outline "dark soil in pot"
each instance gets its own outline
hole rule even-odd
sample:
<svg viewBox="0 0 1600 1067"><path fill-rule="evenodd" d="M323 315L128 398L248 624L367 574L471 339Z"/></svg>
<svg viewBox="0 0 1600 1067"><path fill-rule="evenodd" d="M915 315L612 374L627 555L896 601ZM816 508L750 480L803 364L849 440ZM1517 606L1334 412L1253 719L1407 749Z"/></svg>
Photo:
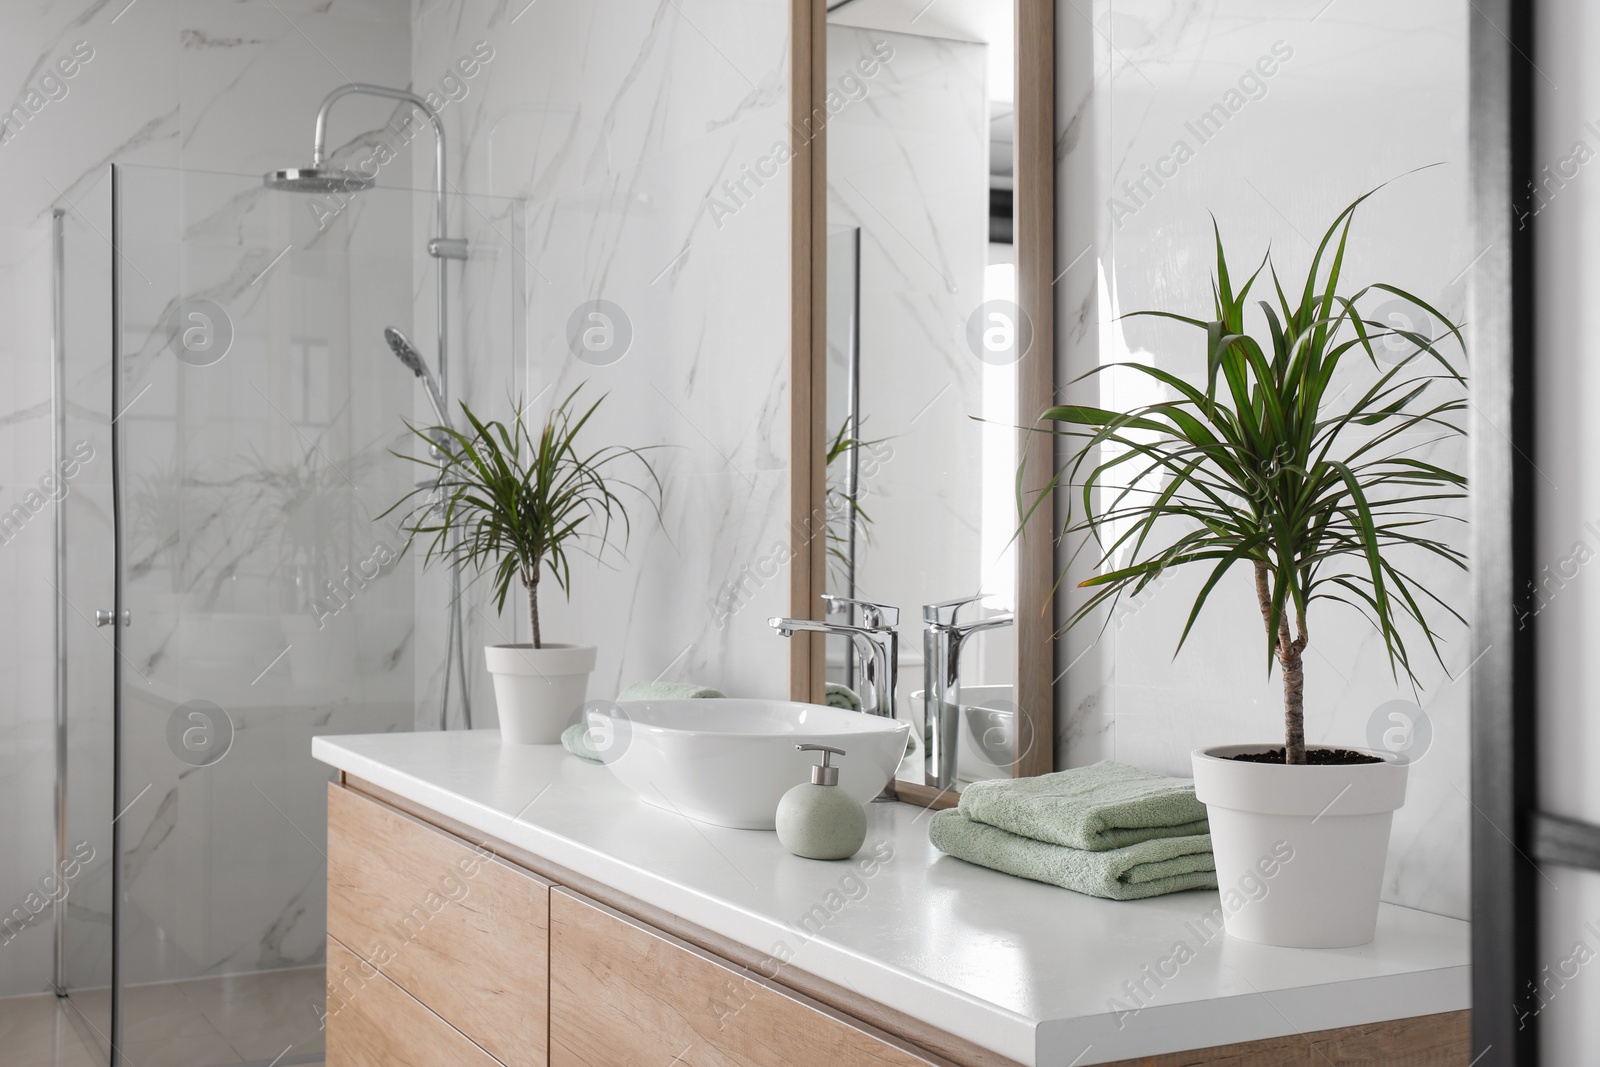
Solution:
<svg viewBox="0 0 1600 1067"><path fill-rule="evenodd" d="M1376 757L1363 753L1345 749L1307 749L1305 765L1322 766L1372 764L1383 762ZM1262 752L1246 753L1234 755L1226 758L1235 761L1283 765L1286 761L1286 753L1283 747Z"/></svg>

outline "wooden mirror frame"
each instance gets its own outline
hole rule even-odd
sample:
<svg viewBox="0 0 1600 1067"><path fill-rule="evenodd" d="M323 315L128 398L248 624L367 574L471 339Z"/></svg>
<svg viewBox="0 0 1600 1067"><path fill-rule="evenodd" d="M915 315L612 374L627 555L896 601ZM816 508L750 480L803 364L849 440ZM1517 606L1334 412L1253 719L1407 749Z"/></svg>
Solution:
<svg viewBox="0 0 1600 1067"><path fill-rule="evenodd" d="M826 295L826 111L823 105L826 73L826 0L791 0L791 132L794 148L791 195L791 556L790 615L797 618L818 618L825 585ZM1016 61L1014 222L1019 304L1033 328L1033 344L1017 364L1018 457L1034 490L1047 483L1053 463L1052 435L1027 428L1052 403L1055 385L1054 272L1055 261L1054 6L1052 0L1015 0ZM1049 508L1036 510L1017 544L1015 693L1022 745L1013 767L1016 777L1044 774L1054 769L1054 623L1050 593L1054 581L1053 516ZM822 703L824 687L823 635L795 633L790 640L790 699ZM956 793L901 781L895 785L901 799L931 807L953 806Z"/></svg>

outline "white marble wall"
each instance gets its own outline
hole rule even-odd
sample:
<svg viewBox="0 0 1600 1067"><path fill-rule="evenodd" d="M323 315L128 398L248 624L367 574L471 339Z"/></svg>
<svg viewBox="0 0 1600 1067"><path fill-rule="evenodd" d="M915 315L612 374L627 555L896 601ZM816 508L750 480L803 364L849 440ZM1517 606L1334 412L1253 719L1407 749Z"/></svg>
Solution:
<svg viewBox="0 0 1600 1067"><path fill-rule="evenodd" d="M1237 5L1188 0L1098 0L1091 23L1067 4L1058 13L1059 264L1068 269L1057 285L1061 382L1109 361L1146 359L1189 376L1203 350L1184 330L1141 320L1115 322L1120 313L1153 308L1210 316L1213 212L1237 270L1271 250L1282 276L1300 278L1326 225L1355 196L1416 166L1443 165L1399 180L1358 213L1344 275L1350 282L1387 281L1421 294L1459 322L1463 316L1467 270L1473 259L1466 223L1466 11L1454 3L1384 4L1368 0ZM1102 636L1087 628L1066 637L1058 654L1058 758L1069 766L1111 756L1167 773L1188 774L1190 750L1205 744L1274 739L1281 731L1281 684L1264 673L1259 618L1243 571L1220 587L1182 654L1171 655L1201 576L1180 573L1141 603L1122 610ZM1407 804L1395 819L1385 898L1461 917L1468 904L1468 635L1446 623L1443 667L1417 656L1432 745L1413 770ZM1367 744L1369 723L1389 701L1412 701L1412 691L1392 680L1380 636L1353 612L1320 604L1312 617L1306 676L1307 738L1318 743ZM1112 408L1153 400L1132 378L1108 377L1063 393ZM1464 610L1469 586L1465 574L1423 560L1407 567ZM1227 123L1202 139L1191 127L1218 102L1230 109ZM1466 459L1459 442L1436 456L1459 467ZM1169 173L1135 191L1147 165ZM1465 533L1446 531L1447 538L1465 548ZM1175 163L1180 140L1190 155Z"/></svg>
<svg viewBox="0 0 1600 1067"><path fill-rule="evenodd" d="M508 393L534 399L535 415L582 382L586 397L609 396L588 432L591 444L660 445L651 456L667 487L661 522L644 502L632 503L633 535L625 556L574 560L570 603L546 580L540 591L545 639L599 645L591 697L608 697L635 680L695 680L741 695L785 696L788 651L764 620L787 611L788 475L788 170L730 200L724 188L787 140L787 5L781 0L632 0L614 5L445 3L419 4L412 58L417 86L434 84L481 40L496 54L443 115L453 141L452 181L466 188L525 201L526 366L516 378L493 372L470 381L466 396L503 413ZM582 361L568 348L567 321L581 304L598 298L620 307L632 334L631 346ZM520 602L515 613L476 612L469 648L527 635Z"/></svg>
<svg viewBox="0 0 1600 1067"><path fill-rule="evenodd" d="M271 486L234 469L254 446L265 469L282 471L307 453L302 431L343 405L348 415L323 447L331 468L358 470L333 510L366 521L401 487L383 452L400 442L397 412L426 417L421 394L381 347L381 325L396 324L433 358L433 263L419 254L432 223L428 197L383 190L431 188L432 137L425 131L382 172L380 186L319 235L302 200L260 189L261 171L306 162L316 103L338 83L364 81L438 92L451 139L451 227L471 242L470 262L451 266L454 392L499 415L518 394L542 409L581 381L610 396L590 441L649 445L667 487L662 523L639 503L626 557L575 561L572 602L546 588L547 635L601 646L594 696L652 677L704 680L737 694L784 695L788 651L763 620L787 609L788 190L781 176L747 188L731 215L718 216L709 201L787 138L787 4L727 2L503 5L482 0L405 5L371 0L142 0L132 7L84 2L0 15L0 63L19 102L54 60L84 40L94 53L0 152L0 371L8 388L0 405L0 511L20 499L49 467L48 209L62 195L75 204L74 242L103 240L108 162L183 169L128 173L151 206L129 218L151 292L127 293L134 384L154 383L126 417L151 489L167 456L183 456L181 500L129 535L149 550L128 591L138 617L129 639L130 761L151 787L123 817L131 850L131 974L136 980L311 962L321 950L322 770L308 760L312 732L401 728L433 722L441 676L444 575L411 562L365 591L323 631L302 633L286 582L304 549L293 522L273 527L239 509L271 503ZM0 639L0 798L17 817L0 834L0 901L19 903L53 862L49 516L0 548L0 587L11 606ZM237 319L239 348L215 368L180 368L160 355L159 327L176 294L218 298ZM173 706L198 696L228 707L239 734L224 763L198 771L171 760L162 731ZM621 360L583 363L568 350L565 324L578 304L598 297L624 308L634 339ZM74 892L74 969L91 982L105 967L106 847ZM476 593L468 640L478 726L495 723L479 647L526 634L521 607L498 619ZM0 994L41 990L51 972L48 922L0 947ZM96 727L110 715L105 633L73 630L75 695ZM370 152L395 107L355 97L335 110L329 143L348 161ZM74 277L75 315L105 317L106 263ZM74 784L74 811L109 809L107 767L85 768ZM106 537L108 482L84 481L82 538ZM103 363L73 390L102 402L79 417L103 435L109 398ZM73 742L85 766L105 742L91 731ZM279 638L298 647L258 680ZM257 285L252 279L284 244L294 247ZM103 600L103 574L75 586ZM161 523L186 532L166 551ZM340 684L311 685L331 665ZM325 534L345 524L308 517Z"/></svg>

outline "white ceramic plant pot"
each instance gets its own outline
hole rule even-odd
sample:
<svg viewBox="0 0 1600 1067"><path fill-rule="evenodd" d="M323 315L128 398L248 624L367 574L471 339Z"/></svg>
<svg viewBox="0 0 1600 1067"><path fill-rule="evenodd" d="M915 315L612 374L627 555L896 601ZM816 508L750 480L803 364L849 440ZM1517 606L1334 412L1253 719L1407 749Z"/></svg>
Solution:
<svg viewBox="0 0 1600 1067"><path fill-rule="evenodd" d="M585 701L589 676L594 667L596 647L547 644L537 649L525 644L485 646L487 666L492 675L502 740L512 744L557 744L565 727L577 719L577 713Z"/></svg>
<svg viewBox="0 0 1600 1067"><path fill-rule="evenodd" d="M1207 806L1226 933L1246 941L1295 948L1339 948L1366 944L1373 941L1393 812L1404 803L1408 765L1402 756L1357 749L1382 760L1378 763L1330 766L1266 764L1231 760L1229 756L1281 747L1276 745L1230 745L1197 750L1191 755L1197 798Z"/></svg>

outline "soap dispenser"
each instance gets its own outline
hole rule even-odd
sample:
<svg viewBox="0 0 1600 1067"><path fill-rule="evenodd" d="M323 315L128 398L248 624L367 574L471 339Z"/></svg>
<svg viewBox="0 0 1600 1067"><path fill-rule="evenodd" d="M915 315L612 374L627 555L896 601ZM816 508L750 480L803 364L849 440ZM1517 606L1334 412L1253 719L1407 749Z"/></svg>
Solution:
<svg viewBox="0 0 1600 1067"><path fill-rule="evenodd" d="M847 755L843 749L817 744L797 744L799 751L818 751L822 753L821 763L811 768L811 782L794 786L783 795L777 808L776 829L780 842L795 855L813 859L830 860L850 858L861 848L866 836L866 814L862 805L838 786L838 768L830 765L829 757Z"/></svg>

